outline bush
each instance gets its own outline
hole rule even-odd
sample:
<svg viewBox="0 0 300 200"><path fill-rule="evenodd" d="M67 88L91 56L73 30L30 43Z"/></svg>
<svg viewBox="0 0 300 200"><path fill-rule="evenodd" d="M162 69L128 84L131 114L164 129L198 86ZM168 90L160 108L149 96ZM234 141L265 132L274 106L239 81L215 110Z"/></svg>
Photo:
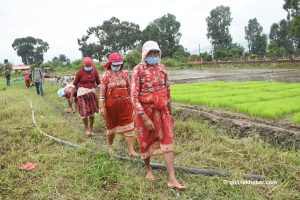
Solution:
<svg viewBox="0 0 300 200"><path fill-rule="evenodd" d="M136 49L131 51L130 50L129 54L126 55L124 59L125 60L124 67L126 69L134 69L132 68L141 62L141 59L142 55L140 50Z"/></svg>

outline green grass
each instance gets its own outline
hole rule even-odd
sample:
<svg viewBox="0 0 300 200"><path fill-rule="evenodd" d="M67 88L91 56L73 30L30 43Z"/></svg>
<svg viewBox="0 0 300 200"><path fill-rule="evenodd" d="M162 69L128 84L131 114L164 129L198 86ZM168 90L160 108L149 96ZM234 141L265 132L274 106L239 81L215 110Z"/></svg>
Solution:
<svg viewBox="0 0 300 200"><path fill-rule="evenodd" d="M300 112L296 114L295 114L292 119L294 119L292 120L296 123L299 123L300 125Z"/></svg>
<svg viewBox="0 0 300 200"><path fill-rule="evenodd" d="M300 154L299 150L284 151L269 145L256 138L232 138L222 130L213 129L210 125L197 119L177 120L174 127L175 149L175 165L199 168L221 170L231 172L235 175L231 177L212 177L197 175L189 175L177 170L177 176L180 181L187 185L187 190L180 192L178 197L166 187L166 170L155 171L156 179L152 184L144 180L145 170L142 165L129 162L122 162L107 155L105 150L106 140L101 116L96 116L95 127L96 137L92 138L84 136L82 123L79 115L70 115L64 111L67 106L66 101L59 100L56 96L57 85L45 83L45 97L36 96L35 88L25 89L22 82L14 82L10 88L4 87L4 80L0 79L0 144L0 199L155 199L291 199L297 199L300 194ZM82 150L78 150L55 143L42 136L32 124L29 100L33 100L37 123L44 131L56 137L76 143L90 148L99 150L100 154L91 154ZM223 180L242 180L240 175L246 173L252 173L266 175L268 180L278 181L277 185L233 185L225 184ZM127 155L127 146L123 139L117 137L114 144L115 150L118 154ZM20 171L18 167L23 163L29 161L38 163L37 169L29 172ZM156 157L152 162L163 162L162 157Z"/></svg>
<svg viewBox="0 0 300 200"><path fill-rule="evenodd" d="M204 105L216 108L229 108L235 111L246 113L252 116L270 119L277 119L283 117L288 114L293 114L300 111L300 83L262 82L214 82L210 83L200 83L188 84L172 85L172 99L176 102L186 103L196 105ZM300 122L296 120L292 120L296 123Z"/></svg>

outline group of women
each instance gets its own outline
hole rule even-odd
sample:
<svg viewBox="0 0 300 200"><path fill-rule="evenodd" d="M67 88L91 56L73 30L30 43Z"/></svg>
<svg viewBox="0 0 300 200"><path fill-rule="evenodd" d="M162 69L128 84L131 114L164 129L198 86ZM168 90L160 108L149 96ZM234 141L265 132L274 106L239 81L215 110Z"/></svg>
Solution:
<svg viewBox="0 0 300 200"><path fill-rule="evenodd" d="M115 134L119 134L126 138L128 144L130 156L138 156L133 147L135 131L137 132L140 155L144 162L147 170L146 179L150 180L154 180L154 176L150 162L150 157L154 155L163 154L168 174L168 187L180 189L186 188L176 180L174 168L173 139L172 128L173 124L170 94L170 86L166 67L160 63L161 51L157 43L153 41L148 41L143 45L141 63L134 67L130 82L129 72L123 69L124 62L121 56L117 53L112 53L108 59L104 66L106 70L100 78L91 58L87 57L83 59L82 69L77 72L73 85L77 90L77 101L79 113L83 119L86 135L93 135L94 114L100 112L104 118L107 131L108 145L108 149L109 153L113 154L113 143ZM100 87L99 98L98 102L95 88Z"/></svg>

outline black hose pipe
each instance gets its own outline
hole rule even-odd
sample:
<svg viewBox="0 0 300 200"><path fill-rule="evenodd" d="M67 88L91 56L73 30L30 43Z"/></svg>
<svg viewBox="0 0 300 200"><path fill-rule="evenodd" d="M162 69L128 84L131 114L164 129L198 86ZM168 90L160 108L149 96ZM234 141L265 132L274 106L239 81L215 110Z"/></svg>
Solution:
<svg viewBox="0 0 300 200"><path fill-rule="evenodd" d="M83 147L77 144L72 143L68 141L66 141L59 139L47 134L40 129L36 122L33 108L32 103L31 101L30 104L32 111L32 120L35 126L37 127L41 134L60 144L69 146L74 148L81 149L85 150L92 153L97 153L97 151L95 150ZM211 170L201 169L191 168L185 167L175 166L175 169L191 174L198 174L212 176L231 176L232 174L228 172L224 172L216 170ZM245 174L242 176L246 179L250 179L254 180L261 181L265 180L266 177L262 175L249 174ZM144 163L140 160L137 160L137 159L126 157L118 155L112 155L115 157L123 161L129 161L133 162ZM166 165L165 164L157 163L150 163L154 170L155 169L166 169Z"/></svg>

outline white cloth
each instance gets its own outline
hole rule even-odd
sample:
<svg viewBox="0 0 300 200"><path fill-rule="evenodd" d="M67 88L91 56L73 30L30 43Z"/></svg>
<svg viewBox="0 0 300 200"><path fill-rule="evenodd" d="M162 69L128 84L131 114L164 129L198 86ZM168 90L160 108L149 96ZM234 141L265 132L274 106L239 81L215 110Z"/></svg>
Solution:
<svg viewBox="0 0 300 200"><path fill-rule="evenodd" d="M77 97L82 96L91 92L94 92L95 94L95 89L94 88L90 89L89 88L79 87L77 91Z"/></svg>

